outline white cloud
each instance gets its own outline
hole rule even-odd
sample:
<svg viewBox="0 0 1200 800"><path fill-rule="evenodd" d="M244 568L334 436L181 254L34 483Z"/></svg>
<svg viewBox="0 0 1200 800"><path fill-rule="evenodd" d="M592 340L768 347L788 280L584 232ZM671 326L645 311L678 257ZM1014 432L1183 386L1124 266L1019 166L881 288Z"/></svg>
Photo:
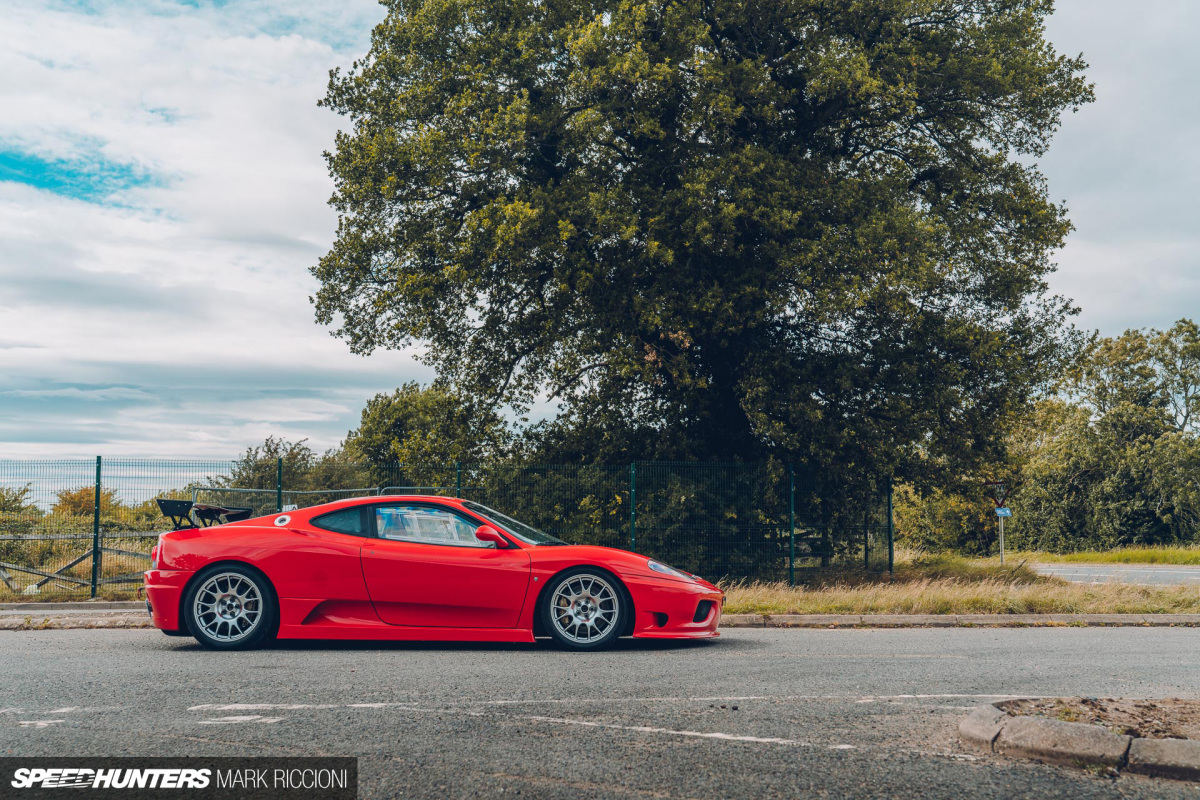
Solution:
<svg viewBox="0 0 1200 800"><path fill-rule="evenodd" d="M228 456L267 435L308 436L318 448L335 444L353 424L367 396L430 374L408 355L385 353L363 360L315 324L308 298L316 288L307 270L331 243L337 219L325 203L332 190L320 152L330 147L340 119L317 106L331 67L346 64L365 49L370 28L384 13L372 2L329 4L262 3L191 7L165 2L51 8L17 2L0 3L0 71L7 77L0 89L0 150L68 163L77 172L106 168L135 174L105 200L11 181L0 185L0 402L9 412L0 423L5 455L109 453Z"/></svg>
<svg viewBox="0 0 1200 800"><path fill-rule="evenodd" d="M1058 259L1061 268L1050 284L1056 291L1075 299L1082 310L1078 323L1111 336L1131 327L1167 327L1184 315L1196 317L1200 301L1200 241L1194 222L1200 215L1200 154L1194 143L1200 112L1195 102L1195 76L1200 70L1200 51L1194 46L1194 33L1200 23L1200 6L1188 0L1164 0L1135 7L1122 0L1060 0L1048 27L1049 39L1066 55L1083 54L1090 64L1088 75L1096 84L1096 102L1067 117L1043 164L1053 198L1066 200L1076 229Z"/></svg>

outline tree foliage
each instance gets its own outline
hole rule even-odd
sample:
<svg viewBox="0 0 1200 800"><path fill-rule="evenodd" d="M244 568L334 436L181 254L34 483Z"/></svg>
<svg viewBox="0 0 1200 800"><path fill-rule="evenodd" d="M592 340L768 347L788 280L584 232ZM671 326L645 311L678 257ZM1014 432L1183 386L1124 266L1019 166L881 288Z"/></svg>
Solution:
<svg viewBox="0 0 1200 800"><path fill-rule="evenodd" d="M298 488L307 488L312 470L324 460L309 446L305 438L294 442L279 437L268 436L261 445L250 445L233 464L228 475L213 476L211 483L216 486L248 489L275 490L282 461L282 476L284 484ZM331 452L328 456L336 459L336 454Z"/></svg>
<svg viewBox="0 0 1200 800"><path fill-rule="evenodd" d="M1006 460L993 466L987 477L1002 479L1016 488L1010 503L1015 513L1007 530L1011 547L1060 551L1200 541L1200 327L1185 318L1168 330L1130 331L1113 338L1094 338L1064 380L1061 395L1044 400L1009 434ZM897 526L903 540L932 547L978 552L993 546L995 521L977 478L952 489L902 496L897 507Z"/></svg>
<svg viewBox="0 0 1200 800"><path fill-rule="evenodd" d="M449 465L455 462L492 460L504 454L508 437L507 425L494 410L476 408L441 387L422 388L418 383L408 383L390 394L378 394L368 402L362 413L360 426L349 433L344 443L346 458L375 465L400 464L430 464Z"/></svg>
<svg viewBox="0 0 1200 800"><path fill-rule="evenodd" d="M32 485L27 483L21 486L0 486L0 514L29 514L40 515L40 511L32 499Z"/></svg>
<svg viewBox="0 0 1200 800"><path fill-rule="evenodd" d="M1190 320L1182 320L1167 331L1128 331L1119 337L1095 339L1068 381L1067 396L1071 402L1058 401L1033 422L1043 439L1023 467L1019 501L1013 505L1022 521L1013 527L1017 543L1054 550L1195 541L1200 533L1200 496L1196 483L1200 470L1200 396L1200 327Z"/></svg>
<svg viewBox="0 0 1200 800"><path fill-rule="evenodd" d="M52 513L62 515L85 515L91 518L95 513L96 494L94 485L87 485L76 488L60 490L56 495L56 499L51 509ZM102 514L108 514L121 505L115 490L103 488L100 493L100 508Z"/></svg>
<svg viewBox="0 0 1200 800"><path fill-rule="evenodd" d="M373 32L370 53L345 74L333 72L323 104L350 118L328 158L340 220L336 243L317 266L316 314L357 352L418 345L441 379L481 406L526 409L539 398L560 403L560 416L531 433L548 458L794 458L862 474L906 473L915 480L995 454L997 421L1015 413L1060 364L1067 303L1046 293L1047 254L1062 244L1070 225L1028 159L1043 153L1062 113L1092 99L1080 58L1061 57L1043 38L1051 0L783 0L769 4L728 0L386 0L387 17Z"/></svg>

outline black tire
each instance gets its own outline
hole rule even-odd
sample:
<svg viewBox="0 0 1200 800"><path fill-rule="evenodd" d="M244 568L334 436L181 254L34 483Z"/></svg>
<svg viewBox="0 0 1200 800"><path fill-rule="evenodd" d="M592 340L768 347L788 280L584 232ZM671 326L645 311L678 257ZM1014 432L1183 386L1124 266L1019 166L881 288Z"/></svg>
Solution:
<svg viewBox="0 0 1200 800"><path fill-rule="evenodd" d="M540 611L542 628L559 646L569 650L586 651L602 650L612 646L622 634L632 613L632 604L623 584L607 571L591 567L577 567L562 572L551 580L544 591Z"/></svg>
<svg viewBox="0 0 1200 800"><path fill-rule="evenodd" d="M184 599L182 615L187 631L203 646L216 650L243 650L259 647L269 639L274 631L278 612L274 591L265 577L254 569L237 564L213 565L199 573L189 586Z"/></svg>

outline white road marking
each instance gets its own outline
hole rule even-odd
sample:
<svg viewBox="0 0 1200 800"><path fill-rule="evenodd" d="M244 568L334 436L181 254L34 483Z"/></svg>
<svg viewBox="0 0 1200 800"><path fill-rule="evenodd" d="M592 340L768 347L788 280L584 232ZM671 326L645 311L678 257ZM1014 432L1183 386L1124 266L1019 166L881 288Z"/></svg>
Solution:
<svg viewBox="0 0 1200 800"><path fill-rule="evenodd" d="M778 701L782 700L851 701L857 703L917 699L975 699L984 700L1029 698L1029 695L995 694L967 694L945 693L941 694L908 694L863 696L841 695L773 695L616 697L610 698L555 698L466 701L466 705L483 706L565 704L646 703L659 702L743 702L761 700ZM414 708L418 705L415 701L395 701L340 704L282 704L260 703L204 704L189 707L188 711L255 711L278 710L312 710L350 708L367 709ZM59 709L63 712L72 709Z"/></svg>
<svg viewBox="0 0 1200 800"><path fill-rule="evenodd" d="M37 728L45 728L66 721L64 720L59 719L55 720L45 720L23 721L19 721L19 725L22 727Z"/></svg>
<svg viewBox="0 0 1200 800"><path fill-rule="evenodd" d="M80 710L78 707L66 707L53 710L47 713L54 714L65 714Z"/></svg>
<svg viewBox="0 0 1200 800"><path fill-rule="evenodd" d="M331 709L345 707L339 704L270 704L266 703L256 704L237 703L233 704L205 704L189 707L188 711L246 711L269 710Z"/></svg>
<svg viewBox="0 0 1200 800"><path fill-rule="evenodd" d="M761 737L715 732L703 732L644 726L632 726L584 720L535 716L506 717L506 718L539 722L597 728L688 737L717 739L731 741L799 746L804 747L814 746L811 742L771 737ZM838 748L850 746L839 745Z"/></svg>
<svg viewBox="0 0 1200 800"><path fill-rule="evenodd" d="M915 755L941 757L965 761L978 761L982 759L978 756L968 754L945 752L912 750L907 752Z"/></svg>
<svg viewBox="0 0 1200 800"><path fill-rule="evenodd" d="M670 729L661 727L626 725L587 720L551 717L536 715L499 715L494 718L501 720L526 721L573 726L695 738L704 738L739 742L807 747L818 746L811 742L775 737L762 737L721 732L708 732ZM426 708L409 705L395 705L396 710L423 713L446 714L458 714L474 717L495 716L479 711L449 708ZM829 749L842 750L857 749L854 745L829 745Z"/></svg>
<svg viewBox="0 0 1200 800"><path fill-rule="evenodd" d="M755 653L735 653L725 656L731 658L753 658L759 660L766 658L834 659L909 659L966 660L975 658L971 656L955 654L895 654L891 653L883 654L868 653L854 654L825 654L803 653L773 653L765 656Z"/></svg>
<svg viewBox="0 0 1200 800"><path fill-rule="evenodd" d="M605 703L654 702L730 702L765 700L775 701L784 700L844 700L859 703L903 699L977 699L984 700L1007 699L1023 699L1031 696L1025 695L997 694L902 694L896 695L861 696L839 695L759 695L694 697L690 696L680 697L661 696L655 697L577 698L514 699L508 700L475 701L481 705L546 704L582 704Z"/></svg>
<svg viewBox="0 0 1200 800"><path fill-rule="evenodd" d="M780 699L785 698L762 695L744 696L657 697L575 698L514 699L506 700L475 701L481 705L550 704L589 703L659 702L667 701L672 702L723 702Z"/></svg>
<svg viewBox="0 0 1200 800"><path fill-rule="evenodd" d="M991 694L949 694L907 694L875 696L875 699L889 700L894 699L954 699L967 698L990 699L1029 699L1031 695ZM832 697L818 699L837 699Z"/></svg>
<svg viewBox="0 0 1200 800"><path fill-rule="evenodd" d="M0 714L17 714L22 713L23 709L21 708L12 707L10 708L0 708Z"/></svg>
<svg viewBox="0 0 1200 800"><path fill-rule="evenodd" d="M818 745L812 742L776 737L764 737L729 733L682 730L650 726L627 725L590 720L534 715L506 715L460 707L428 708L408 702L374 702L343 704L271 704L267 703L205 704L189 707L190 711L314 710L348 708L380 710L391 709L416 713L453 714L480 718L492 716L499 720L521 721L672 736L800 747L822 746L830 750L848 751L861 748L848 744ZM561 698L467 702L477 707L528 704L568 704L654 702L743 702L758 700L788 700L851 701L856 703L889 702L911 700L972 699L979 700L1016 699L1025 695L940 693L860 696L840 695L762 695L612 698ZM277 723L284 718L270 718L257 715L243 715L201 720L199 724ZM958 754L932 754L953 757Z"/></svg>

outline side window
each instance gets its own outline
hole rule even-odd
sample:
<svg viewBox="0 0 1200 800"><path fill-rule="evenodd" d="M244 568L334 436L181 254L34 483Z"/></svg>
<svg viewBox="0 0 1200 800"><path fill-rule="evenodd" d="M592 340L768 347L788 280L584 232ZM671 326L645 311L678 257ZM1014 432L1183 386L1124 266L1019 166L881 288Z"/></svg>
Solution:
<svg viewBox="0 0 1200 800"><path fill-rule="evenodd" d="M361 508L353 507L314 518L311 523L316 527L335 532L359 536L363 535Z"/></svg>
<svg viewBox="0 0 1200 800"><path fill-rule="evenodd" d="M487 545L475 538L476 526L451 511L425 506L409 505L375 507L377 535L381 538L443 545L481 547Z"/></svg>

